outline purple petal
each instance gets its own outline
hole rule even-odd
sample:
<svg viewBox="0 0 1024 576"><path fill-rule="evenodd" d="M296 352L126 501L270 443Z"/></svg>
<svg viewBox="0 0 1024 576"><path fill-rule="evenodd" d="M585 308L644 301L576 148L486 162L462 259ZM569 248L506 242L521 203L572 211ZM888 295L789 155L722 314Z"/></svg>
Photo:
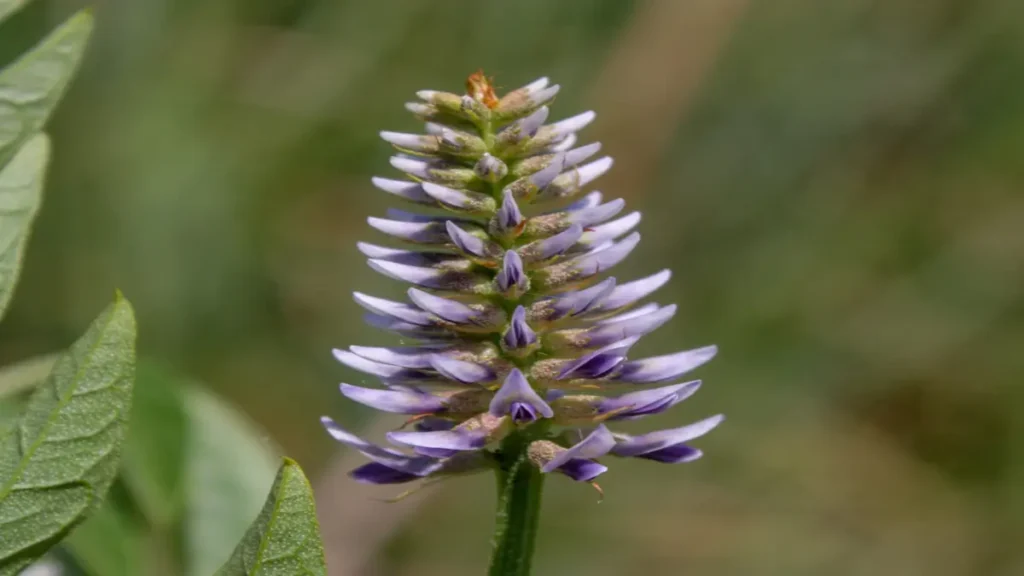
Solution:
<svg viewBox="0 0 1024 576"><path fill-rule="evenodd" d="M453 222L449 221L446 225L447 232L453 244L462 252L481 258L487 258L487 246L485 241L464 231Z"/></svg>
<svg viewBox="0 0 1024 576"><path fill-rule="evenodd" d="M625 200L618 199L602 205L580 209L569 213L569 221L580 225L587 228L604 221L621 211L625 204Z"/></svg>
<svg viewBox="0 0 1024 576"><path fill-rule="evenodd" d="M653 313L662 308L656 303L650 303L624 313L611 316L595 322L596 325L600 325L613 324L633 319Z"/></svg>
<svg viewBox="0 0 1024 576"><path fill-rule="evenodd" d="M535 136L537 132L547 119L549 115L549 109L545 106L541 106L537 110L508 128L509 129L514 129L518 128L521 139Z"/></svg>
<svg viewBox="0 0 1024 576"><path fill-rule="evenodd" d="M556 313L552 319L557 319L569 315L577 315L582 314L599 305L608 296L612 293L616 285L615 277L611 277L587 289L569 292L555 298L552 307Z"/></svg>
<svg viewBox="0 0 1024 576"><path fill-rule="evenodd" d="M431 368L430 361L430 356L450 346L443 345L433 345L435 346L411 347L397 347L393 348L377 347L350 346L350 351L366 359L386 364L408 368L416 368L420 369Z"/></svg>
<svg viewBox="0 0 1024 576"><path fill-rule="evenodd" d="M571 263L572 268L582 277L590 276L609 269L624 260L640 241L640 233L634 233L610 247L597 253L585 255L578 258Z"/></svg>
<svg viewBox="0 0 1024 576"><path fill-rule="evenodd" d="M337 360L351 368L377 377L402 380L430 380L430 374L412 369L375 362L345 350L335 349L333 353Z"/></svg>
<svg viewBox="0 0 1024 576"><path fill-rule="evenodd" d="M429 163L425 161L408 157L408 156L397 155L391 157L389 161L392 167L420 179L426 179L430 177L429 171L430 167Z"/></svg>
<svg viewBox="0 0 1024 576"><path fill-rule="evenodd" d="M630 437L620 438L612 450L613 454L626 457L643 455L687 442L705 435L719 425L725 418L721 415L717 415L693 424L673 429L657 431L642 435Z"/></svg>
<svg viewBox="0 0 1024 576"><path fill-rule="evenodd" d="M486 446L486 434L479 432L470 432L462 430L421 432L409 431L395 431L387 433L387 437L390 442L419 448L452 450L476 450Z"/></svg>
<svg viewBox="0 0 1024 576"><path fill-rule="evenodd" d="M578 224L574 224L562 232L550 237L536 242L526 246L521 249L526 253L530 253L530 261L533 262L545 260L563 253L573 246L580 238L583 234L583 228Z"/></svg>
<svg viewBox="0 0 1024 576"><path fill-rule="evenodd" d="M422 309L443 319L459 324L469 323L479 316L478 312L463 303L430 294L414 288L410 288L407 293L413 302Z"/></svg>
<svg viewBox="0 0 1024 576"><path fill-rule="evenodd" d="M515 250L508 250L505 253L501 270L497 274L495 279L498 287L502 292L509 292L514 286L521 290L526 290L527 286L527 279L522 260Z"/></svg>
<svg viewBox="0 0 1024 576"><path fill-rule="evenodd" d="M555 470L579 482L589 482L607 471L607 467L591 460L579 458L574 458L565 462Z"/></svg>
<svg viewBox="0 0 1024 576"><path fill-rule="evenodd" d="M685 444L679 444L662 449L639 455L637 457L651 460L663 463L673 464L690 462L698 459L703 455L702 451L691 447Z"/></svg>
<svg viewBox="0 0 1024 576"><path fill-rule="evenodd" d="M442 328L434 326L421 326L397 320L391 317L369 313L364 316L364 321L371 326L378 328L395 332L404 336L417 339L450 340L455 336L452 333Z"/></svg>
<svg viewBox="0 0 1024 576"><path fill-rule="evenodd" d="M503 194L502 204L496 215L496 220L498 228L503 232L508 232L517 228L525 219L514 199L513 195L510 191L506 190Z"/></svg>
<svg viewBox="0 0 1024 576"><path fill-rule="evenodd" d="M436 222L431 221L425 222L411 222L398 220L370 217L366 220L372 227L395 238L409 242L428 244L440 244L447 241L447 236L443 227Z"/></svg>
<svg viewBox="0 0 1024 576"><path fill-rule="evenodd" d="M424 456L435 458L449 458L460 453L459 451L439 448L434 448L414 447L413 451Z"/></svg>
<svg viewBox="0 0 1024 576"><path fill-rule="evenodd" d="M534 411L546 418L553 418L553 410L533 389L521 371L517 369L513 369L506 378L502 386L495 395L490 404L489 411L494 417L512 413L513 421L519 421L512 407L517 404L528 406L531 410L529 411L531 416L528 421L535 419ZM521 410L525 406L519 406ZM521 413L520 418L525 416Z"/></svg>
<svg viewBox="0 0 1024 576"><path fill-rule="evenodd" d="M371 259L367 262L372 269L391 278L424 287L445 290L450 290L466 282L469 276L425 267L413 266L375 259Z"/></svg>
<svg viewBox="0 0 1024 576"><path fill-rule="evenodd" d="M359 242L356 247L366 256L373 259L420 267L431 267L439 264L460 263L469 263L463 257L452 254L440 252L428 252L388 248L367 243Z"/></svg>
<svg viewBox="0 0 1024 576"><path fill-rule="evenodd" d="M475 363L458 360L439 354L431 357L431 364L433 368L447 378L466 384L477 384L494 380L496 376L492 370L484 366Z"/></svg>
<svg viewBox="0 0 1024 576"><path fill-rule="evenodd" d="M614 380L633 383L652 383L674 378L686 373L710 361L717 353L717 346L709 346L701 348L673 354L624 363Z"/></svg>
<svg viewBox="0 0 1024 576"><path fill-rule="evenodd" d="M574 147L578 139L576 134L569 134L569 135L559 138L554 139L552 144L551 144L544 149L548 152L565 152Z"/></svg>
<svg viewBox="0 0 1024 576"><path fill-rule="evenodd" d="M595 207L599 205L603 197L602 193L599 191L593 191L565 207L562 211L569 212L573 212Z"/></svg>
<svg viewBox="0 0 1024 576"><path fill-rule="evenodd" d="M572 167L584 161L598 152L601 148L601 145L598 141L590 144L586 145L570 150L565 153L565 167Z"/></svg>
<svg viewBox="0 0 1024 576"><path fill-rule="evenodd" d="M493 197L475 192L458 190L432 183L424 182L422 186L423 191L442 205L456 209L473 210L481 210L487 207L493 208Z"/></svg>
<svg viewBox="0 0 1024 576"><path fill-rule="evenodd" d="M604 346L630 337L641 336L648 334L661 326L674 316L676 309L676 305L670 305L649 313L639 315L614 322L601 324L587 331L587 345L591 347L598 346Z"/></svg>
<svg viewBox="0 0 1024 576"><path fill-rule="evenodd" d="M606 398L599 403L598 408L599 413L603 414L626 408L630 409L611 418L615 420L626 420L662 412L692 395L700 387L701 381L694 381L685 383L634 392L611 398Z"/></svg>
<svg viewBox="0 0 1024 576"><path fill-rule="evenodd" d="M432 206L436 205L434 200L424 192L419 183L406 181L388 179L378 177L374 177L370 180L376 188L404 199L415 202Z"/></svg>
<svg viewBox="0 0 1024 576"><path fill-rule="evenodd" d="M640 212L634 212L621 218L590 228L581 240L581 243L590 246L597 246L609 241L613 240L632 230L642 219Z"/></svg>
<svg viewBox="0 0 1024 576"><path fill-rule="evenodd" d="M559 152L545 168L534 173L528 177L530 183L538 189L542 189L549 185L562 171L565 165L565 155Z"/></svg>
<svg viewBox="0 0 1024 576"><path fill-rule="evenodd" d="M433 324L429 315L421 310L405 304L354 292L353 295L355 301L369 311L421 326L428 326Z"/></svg>
<svg viewBox="0 0 1024 576"><path fill-rule="evenodd" d="M381 447L368 442L344 430L327 416L321 418L322 423L330 435L337 440L354 448L373 461L399 471L419 476L424 476L438 470L441 465L434 459L421 456L409 456L396 451Z"/></svg>
<svg viewBox="0 0 1024 576"><path fill-rule="evenodd" d="M524 349L534 344L538 341L538 337L526 321L526 309L522 306L518 306L514 312L508 329L503 337L503 343L507 349L514 350Z"/></svg>
<svg viewBox="0 0 1024 576"><path fill-rule="evenodd" d="M554 136L564 136L578 131L582 129L592 122L596 117L596 113L592 111L587 111L575 116L562 120L551 125L548 128Z"/></svg>
<svg viewBox="0 0 1024 576"><path fill-rule="evenodd" d="M349 476L358 482L366 484L376 484L380 485L404 483L420 479L421 476L398 470L376 462L370 462L350 471Z"/></svg>
<svg viewBox="0 0 1024 576"><path fill-rule="evenodd" d="M615 445L615 440L611 433L604 425L600 425L590 434L580 442L568 449L559 453L541 468L542 472L547 473L558 468L570 460L579 458L586 459L592 459L607 454Z"/></svg>
<svg viewBox="0 0 1024 576"><path fill-rule="evenodd" d="M581 357L566 364L555 379L561 380L582 378L591 379L599 378L608 374L623 362L630 347L637 342L640 338L629 338L619 342L611 344Z"/></svg>
<svg viewBox="0 0 1024 576"><path fill-rule="evenodd" d="M584 187L607 172L612 166L614 162L611 157L606 156L577 168L578 178L577 188Z"/></svg>
<svg viewBox="0 0 1024 576"><path fill-rule="evenodd" d="M646 297L666 284L671 277L671 271L666 269L655 274L635 281L622 284L615 288L601 304L598 308L601 311L613 311L632 304Z"/></svg>
<svg viewBox="0 0 1024 576"><path fill-rule="evenodd" d="M433 395L405 390L388 390L364 388L342 383L340 387L341 393L350 399L381 411L403 414L421 414L438 412L444 410L445 404L441 399Z"/></svg>

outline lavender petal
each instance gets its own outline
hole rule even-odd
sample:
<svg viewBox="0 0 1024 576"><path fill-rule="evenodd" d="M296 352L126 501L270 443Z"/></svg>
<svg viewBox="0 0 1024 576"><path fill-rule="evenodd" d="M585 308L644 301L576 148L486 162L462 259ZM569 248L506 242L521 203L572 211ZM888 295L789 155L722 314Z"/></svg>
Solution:
<svg viewBox="0 0 1024 576"><path fill-rule="evenodd" d="M705 435L719 425L725 418L721 415L717 415L683 427L647 433L643 435L619 438L611 450L613 454L626 457L642 455L687 442Z"/></svg>
<svg viewBox="0 0 1024 576"><path fill-rule="evenodd" d="M568 449L557 454L540 469L544 474L553 471L572 459L592 459L607 454L615 445L615 439L610 432L604 425L600 425L583 440Z"/></svg>
<svg viewBox="0 0 1024 576"><path fill-rule="evenodd" d="M439 354L431 357L431 366L441 374L447 378L465 384L478 384L493 381L496 376L492 370L486 367L472 362L468 362L451 358Z"/></svg>
<svg viewBox="0 0 1024 576"><path fill-rule="evenodd" d="M495 416L500 416L511 413L515 422L518 414L513 414L513 406L518 404L527 406L534 412L538 413L545 418L551 418L554 414L551 408L537 393L529 383L521 371L517 369L513 369L506 378L502 386L492 399L489 409L490 413ZM521 405L519 409L525 409ZM524 417L522 413L518 417Z"/></svg>
<svg viewBox="0 0 1024 576"><path fill-rule="evenodd" d="M444 409L445 405L441 399L433 395L405 390L388 390L364 388L342 383L340 389L343 395L352 400L381 411L403 414L422 414L439 412Z"/></svg>
<svg viewBox="0 0 1024 576"><path fill-rule="evenodd" d="M682 352L674 354L627 362L623 364L613 379L623 382L643 384L652 383L675 378L696 368L711 360L717 353L717 346L709 346L701 348Z"/></svg>

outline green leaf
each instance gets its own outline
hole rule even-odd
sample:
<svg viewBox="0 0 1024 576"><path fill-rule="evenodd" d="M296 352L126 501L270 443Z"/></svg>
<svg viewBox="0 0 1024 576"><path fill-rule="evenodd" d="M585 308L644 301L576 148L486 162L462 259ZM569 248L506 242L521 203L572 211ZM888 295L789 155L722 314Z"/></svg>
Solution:
<svg viewBox="0 0 1024 576"><path fill-rule="evenodd" d="M316 517L315 504L311 487L298 464L286 458L278 473L265 505L226 564L217 572L217 576L277 576L326 575L326 569L323 548Z"/></svg>
<svg viewBox="0 0 1024 576"><path fill-rule="evenodd" d="M61 98L81 59L93 27L93 18L90 11L84 10L69 19L29 52L0 72L0 166L4 166L23 144L40 131Z"/></svg>
<svg viewBox="0 0 1024 576"><path fill-rule="evenodd" d="M180 518L184 498L185 454L188 425L182 379L150 363L139 362L130 428L131 432L126 439L121 469L122 478L134 501L150 524L161 529L169 528Z"/></svg>
<svg viewBox="0 0 1024 576"><path fill-rule="evenodd" d="M130 409L134 372L136 327L131 305L119 293L115 302L97 318L89 329L57 362L47 380L34 391L19 422L0 439L0 576L12 575L40 556L98 507L116 474L121 443Z"/></svg>
<svg viewBox="0 0 1024 576"><path fill-rule="evenodd" d="M0 23L4 20L12 13L18 10L25 4L25 0L0 0Z"/></svg>
<svg viewBox="0 0 1024 576"><path fill-rule="evenodd" d="M29 52L0 72L0 319L4 313L12 296L30 230L41 201L43 176L49 155L47 138L39 132L62 96L80 61L93 26L93 19L89 11L82 11L68 20ZM0 2L0 20L19 7L20 2Z"/></svg>
<svg viewBox="0 0 1024 576"><path fill-rule="evenodd" d="M0 371L0 400L21 395L33 389L47 377L60 355L54 353L34 357L3 367Z"/></svg>
<svg viewBox="0 0 1024 576"><path fill-rule="evenodd" d="M188 576L209 576L219 568L245 533L252 519L262 506L278 465L277 451L265 440L266 435L237 410L210 392L198 387L188 387L185 401L189 424L185 478L186 498L184 526L184 573Z"/></svg>
<svg viewBox="0 0 1024 576"><path fill-rule="evenodd" d="M143 540L140 527L132 518L129 512L113 502L111 497L89 519L71 533L62 545L74 558L75 562L89 574L100 576L136 576L146 573L142 568Z"/></svg>
<svg viewBox="0 0 1024 576"><path fill-rule="evenodd" d="M31 227L41 202L44 175L49 156L49 144L46 135L38 134L14 155L14 159L0 170L0 318L2 318L10 301L20 270Z"/></svg>

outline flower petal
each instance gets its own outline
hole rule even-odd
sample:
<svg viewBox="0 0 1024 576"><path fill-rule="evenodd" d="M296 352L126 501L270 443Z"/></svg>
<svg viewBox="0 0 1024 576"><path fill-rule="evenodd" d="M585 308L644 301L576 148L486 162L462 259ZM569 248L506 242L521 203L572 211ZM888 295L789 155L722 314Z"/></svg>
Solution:
<svg viewBox="0 0 1024 576"><path fill-rule="evenodd" d="M502 386L495 395L490 403L489 412L496 417L512 413L512 407L516 404L525 404L545 418L551 418L554 414L551 408L537 393L529 383L521 371L517 369L513 369L506 378ZM512 421L517 421L514 413Z"/></svg>
<svg viewBox="0 0 1024 576"><path fill-rule="evenodd" d="M373 461L393 469L418 476L425 476L439 469L441 465L436 459L419 456L408 456L397 451L381 447L366 441L338 426L331 418L324 416L321 421L328 433L336 440L354 448Z"/></svg>
<svg viewBox="0 0 1024 576"><path fill-rule="evenodd" d="M429 315L424 311L406 304L375 297L357 292L353 292L353 296L355 301L363 307L371 312L395 318L407 322L421 326L428 326L434 324Z"/></svg>
<svg viewBox="0 0 1024 576"><path fill-rule="evenodd" d="M506 349L513 350L519 350L524 349L537 343L538 339L536 332L530 327L526 321L526 309L522 306L518 306L513 313L508 329L503 336L502 342Z"/></svg>
<svg viewBox="0 0 1024 576"><path fill-rule="evenodd" d="M389 179L378 177L374 177L370 180L374 186L380 190L407 200L418 203L432 206L436 206L435 200L425 193L419 183L407 181Z"/></svg>
<svg viewBox="0 0 1024 576"><path fill-rule="evenodd" d="M514 196L509 190L504 190L503 195L502 203L497 213L495 221L500 232L506 234L515 230L523 223L525 219L516 202Z"/></svg>
<svg viewBox="0 0 1024 576"><path fill-rule="evenodd" d="M587 346L591 347L598 346L604 346L631 337L646 335L660 327L673 317L676 311L676 305L670 305L649 313L610 323L605 323L590 329L586 332Z"/></svg>
<svg viewBox="0 0 1024 576"><path fill-rule="evenodd" d="M431 345L416 347L379 347L349 346L350 351L366 359L386 364L407 368L415 368L419 369L430 368L430 356L451 346L446 345Z"/></svg>
<svg viewBox="0 0 1024 576"><path fill-rule="evenodd" d="M526 290L528 286L528 280L524 269L524 265L522 260L515 250L509 250L505 252L502 266L495 278L496 283L499 289L503 292L509 292L514 287L520 290Z"/></svg>
<svg viewBox="0 0 1024 576"><path fill-rule="evenodd" d="M623 364L613 379L622 382L645 384L657 382L678 377L710 361L717 353L717 346L709 346L701 348L668 355L627 362Z"/></svg>
<svg viewBox="0 0 1024 576"><path fill-rule="evenodd" d="M391 431L387 435L388 440L393 443L422 448L452 450L476 450L484 447L486 443L486 434L479 432L473 432L455 429L447 431L418 432L414 431Z"/></svg>
<svg viewBox="0 0 1024 576"><path fill-rule="evenodd" d="M347 474L358 482L366 484L372 484L383 485L404 483L417 480L421 478L421 476L402 471L376 462L370 462L352 470Z"/></svg>
<svg viewBox="0 0 1024 576"><path fill-rule="evenodd" d="M603 300L611 294L616 285L615 277L611 277L589 288L565 293L553 299L551 305L555 313L550 320L555 320L567 316L574 316L586 313L593 308L600 305Z"/></svg>
<svg viewBox="0 0 1024 576"><path fill-rule="evenodd" d="M634 392L615 397L605 398L598 404L598 411L602 414L623 410L610 419L614 420L627 420L662 412L692 395L700 387L700 380Z"/></svg>
<svg viewBox="0 0 1024 576"><path fill-rule="evenodd" d="M427 381L431 379L430 374L418 370L380 363L369 360L346 350L334 349L333 354L337 360L351 368L377 377L401 380L420 380Z"/></svg>
<svg viewBox="0 0 1024 576"><path fill-rule="evenodd" d="M458 324L465 324L470 323L481 314L463 303L431 294L411 287L407 292L411 300L422 309L443 319Z"/></svg>
<svg viewBox="0 0 1024 576"><path fill-rule="evenodd" d="M648 433L643 435L620 438L612 449L613 454L626 457L643 455L690 441L706 434L719 425L724 419L724 415L717 415L701 421L682 427Z"/></svg>
<svg viewBox="0 0 1024 576"><path fill-rule="evenodd" d="M600 425L583 440L570 448L557 454L541 468L542 472L547 473L553 471L572 459L592 459L607 454L615 445L615 440L611 433L604 425Z"/></svg>
<svg viewBox="0 0 1024 576"><path fill-rule="evenodd" d="M689 446L685 444L679 444L671 446L636 456L637 457L670 464L691 462L700 458L704 453L700 450Z"/></svg>
<svg viewBox="0 0 1024 576"><path fill-rule="evenodd" d="M566 475L575 481L582 482L589 482L609 470L606 466L588 459L578 458L573 458L568 460L559 466L556 471Z"/></svg>
<svg viewBox="0 0 1024 576"><path fill-rule="evenodd" d="M343 383L340 386L341 393L350 399L381 411L403 414L419 414L434 413L442 411L445 405L442 399L430 394L405 390L389 390L364 388Z"/></svg>
<svg viewBox="0 0 1024 576"><path fill-rule="evenodd" d="M671 277L671 271L666 269L647 277L634 281L618 285L598 306L598 312L611 312L630 305L646 297L666 284Z"/></svg>
<svg viewBox="0 0 1024 576"><path fill-rule="evenodd" d="M491 381L495 379L496 375L491 369L476 363L453 359L443 355L438 354L431 357L431 366L445 377L458 382L466 384L477 384Z"/></svg>
<svg viewBox="0 0 1024 576"><path fill-rule="evenodd" d="M569 221L580 225L586 228L593 226L612 217L622 210L626 202L622 199L618 199L607 203L603 204L576 210L569 213Z"/></svg>
<svg viewBox="0 0 1024 576"><path fill-rule="evenodd" d="M578 379L595 379L606 375L621 364L624 360L629 349L638 342L639 338L630 338L608 345L565 364L555 379L559 380Z"/></svg>

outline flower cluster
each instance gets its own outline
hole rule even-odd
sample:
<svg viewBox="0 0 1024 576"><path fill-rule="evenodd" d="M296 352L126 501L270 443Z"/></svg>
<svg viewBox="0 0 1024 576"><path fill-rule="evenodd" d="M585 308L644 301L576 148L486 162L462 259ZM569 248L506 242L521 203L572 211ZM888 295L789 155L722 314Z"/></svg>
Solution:
<svg viewBox="0 0 1024 576"><path fill-rule="evenodd" d="M543 472L559 472L579 481L591 481L608 469L595 460L603 456L637 457L667 463L689 462L702 456L689 442L713 429L723 418L719 415L687 426L635 436L610 432L604 423L639 418L663 412L696 392L699 380L645 389L645 385L670 382L710 360L717 350L712 346L642 360L628 358L638 339L669 321L677 307L636 304L669 281L669 270L626 283L597 277L626 258L639 242L637 211L620 217L623 200L604 201L601 193L582 191L612 166L611 157L590 160L600 149L598 142L576 147L576 134L596 117L591 111L547 125L548 107L560 89L543 78L498 98L482 73L469 76L466 95L425 90L406 108L426 123L426 135L382 132L380 136L399 151L390 161L408 180L373 178L376 188L431 211L427 214L393 210L384 218L368 218L372 228L413 247L402 249L359 243L373 270L411 284L408 304L355 293L357 303L368 310L367 323L422 343L412 347L386 348L354 346L334 353L343 364L380 379L384 387L371 389L342 383L340 392L350 399L382 411L409 415L412 429L389 432L388 441L402 450L374 445L350 433L325 416L323 423L334 438L361 451L371 462L350 472L355 479L366 483L393 484L482 470L497 465L499 441L514 433L528 438L527 458Z"/></svg>

